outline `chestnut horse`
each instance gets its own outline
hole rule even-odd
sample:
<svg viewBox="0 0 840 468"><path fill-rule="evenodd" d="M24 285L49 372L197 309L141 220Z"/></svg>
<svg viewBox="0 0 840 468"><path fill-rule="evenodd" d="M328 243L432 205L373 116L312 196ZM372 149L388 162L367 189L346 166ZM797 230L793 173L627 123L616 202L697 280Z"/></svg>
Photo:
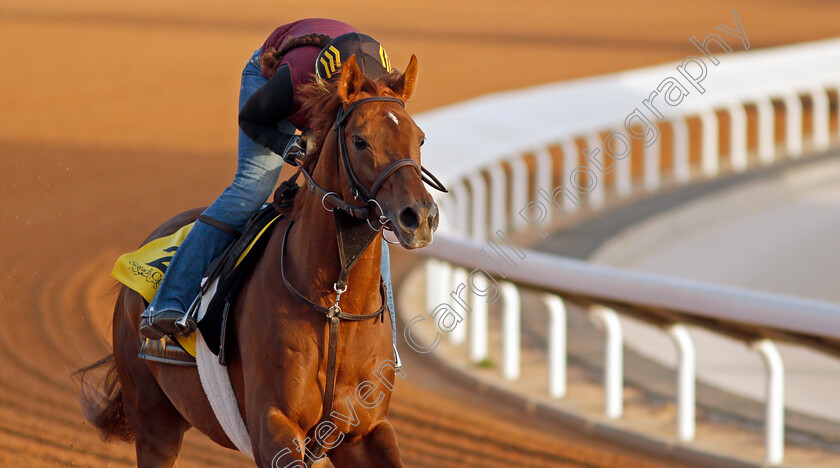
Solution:
<svg viewBox="0 0 840 468"><path fill-rule="evenodd" d="M334 194L324 200L317 191L301 188L294 198L294 207L275 227L263 253L245 282L232 316L235 344L228 354L228 369L239 409L249 433L256 463L261 467L309 466L304 449L324 414L330 320L284 285L283 275L302 296L323 308L336 303L334 284L341 268L333 213L326 210L333 198L363 209L353 178L365 189L376 185L372 226L386 223L406 249L421 248L430 243L438 221L437 209L421 178L419 160L424 136L402 105L414 92L418 68L413 55L403 75L396 72L374 82L360 72L354 56L346 61L337 82L307 88L305 107L311 115L314 144L303 163L317 187ZM123 286L113 316L113 355L79 372L110 365L104 394L86 394L83 384L83 406L88 419L106 439L135 441L138 467L172 466L177 459L185 431L194 427L224 447L235 448L216 419L203 390L196 369L159 364L139 359L138 317L146 305L139 294ZM333 406L339 414L357 414L350 422L334 418L330 449L325 451L335 467L402 467L396 437L387 415L396 371L387 365L378 380L372 375L377 364L393 359L390 324L384 323L387 312L372 320L343 322L339 328ZM365 315L381 309L380 273L381 231L363 252L349 274L349 289L340 297L343 313ZM201 213L195 209L171 219L158 228L147 240L170 234ZM360 397L357 387L363 381L380 382L365 388L360 399L380 400L376 405L356 403ZM343 124L343 132L330 131Z"/></svg>

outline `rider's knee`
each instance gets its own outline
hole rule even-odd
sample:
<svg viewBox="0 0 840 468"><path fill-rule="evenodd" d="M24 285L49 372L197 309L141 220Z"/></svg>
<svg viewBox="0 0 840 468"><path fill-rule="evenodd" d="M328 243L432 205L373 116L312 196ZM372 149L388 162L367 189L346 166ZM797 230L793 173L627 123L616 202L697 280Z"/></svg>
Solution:
<svg viewBox="0 0 840 468"><path fill-rule="evenodd" d="M241 207L255 211L271 196L275 186L275 181L265 180L271 178L264 178L260 180L247 179L239 177L235 178L231 188L236 194L241 203L249 205Z"/></svg>

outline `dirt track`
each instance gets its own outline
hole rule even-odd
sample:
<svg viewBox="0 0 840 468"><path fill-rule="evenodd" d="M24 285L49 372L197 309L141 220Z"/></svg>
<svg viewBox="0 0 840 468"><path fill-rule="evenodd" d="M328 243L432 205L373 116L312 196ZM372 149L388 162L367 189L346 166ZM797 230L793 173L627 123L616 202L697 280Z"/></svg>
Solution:
<svg viewBox="0 0 840 468"><path fill-rule="evenodd" d="M304 16L329 16L346 20L383 41L398 67L416 52L422 69L417 95L409 109L415 112L491 91L618 70L682 58L693 53L688 37L705 37L720 23L731 25L730 11L736 7L754 48L837 35L837 8L817 2L778 2L692 2L664 7L651 0L599 7L592 2L462 2L367 3L362 7L281 2L251 2L241 7L214 1L187 0L175 6L159 1L125 3L87 0L73 7L44 0L7 1L0 3L0 108L3 114L0 130L0 318L0 466L131 466L134 460L131 446L101 444L78 412L69 371L107 352L103 340L113 300L107 275L117 254L134 247L158 222L186 208L208 204L229 181L235 165L236 108L239 73L247 58L276 24ZM424 370L422 358L410 357L407 373L418 377L397 388L391 411L406 461L411 466L651 466L662 462L585 439L562 429L533 426L531 421L510 419L503 408L486 407ZM181 460L183 466L246 466L241 455L213 446L201 434L189 433Z"/></svg>

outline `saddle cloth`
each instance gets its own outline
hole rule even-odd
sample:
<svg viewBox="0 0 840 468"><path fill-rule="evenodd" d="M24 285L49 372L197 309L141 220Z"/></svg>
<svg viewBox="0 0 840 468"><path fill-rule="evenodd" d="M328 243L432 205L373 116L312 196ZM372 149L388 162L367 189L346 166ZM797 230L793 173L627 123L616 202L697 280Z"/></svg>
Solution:
<svg viewBox="0 0 840 468"><path fill-rule="evenodd" d="M248 224L242 236L229 247L211 266L212 276L204 280L212 282L217 278L221 280L212 291L202 288L204 309L199 317L199 323L209 348L218 356L223 345L222 336L224 319L221 315L226 302L234 300L245 271L254 263L253 259L258 258L275 222L282 217L269 205L255 215ZM195 223L189 223L170 235L152 240L135 251L120 256L111 272L111 276L143 297L147 303L152 301L165 274L170 261ZM176 345L167 337L162 343L151 344L144 341L141 357L159 362L175 364L172 351L166 344ZM176 343L192 357L196 358L196 332L186 336L175 336ZM215 297L217 289L222 297Z"/></svg>
<svg viewBox="0 0 840 468"><path fill-rule="evenodd" d="M240 413L227 368L222 362L224 358L223 348L227 308L236 297L244 275L253 265L265 246L268 234L281 216L269 205L255 215L249 222L242 236L229 247L210 267L211 275L202 282L202 292L196 300L199 329L188 336L174 336L174 343L169 336L159 342L143 341L139 357L152 361L174 365L197 367L200 380L214 414L228 437L238 450L253 460L254 456L249 434ZM110 275L139 294L148 302L154 298L172 257L195 223L190 223L172 234L149 242L136 251L121 255Z"/></svg>

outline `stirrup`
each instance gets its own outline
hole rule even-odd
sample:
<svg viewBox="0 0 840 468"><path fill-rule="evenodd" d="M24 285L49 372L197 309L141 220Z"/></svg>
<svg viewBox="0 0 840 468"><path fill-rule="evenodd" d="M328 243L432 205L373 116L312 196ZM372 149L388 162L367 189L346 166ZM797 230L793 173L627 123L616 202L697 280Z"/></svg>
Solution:
<svg viewBox="0 0 840 468"><path fill-rule="evenodd" d="M197 324L195 320L187 314L173 321L172 318L168 318L167 322L170 326L162 327L160 322L156 318L159 313L142 319L140 325L140 334L147 338L158 340L170 335L187 335L191 333L197 328Z"/></svg>
<svg viewBox="0 0 840 468"><path fill-rule="evenodd" d="M175 326L179 329L181 335L187 336L195 331L197 328L199 310L204 297L207 292L204 288L210 284L210 276L207 276L201 279L201 289L198 295L194 299L187 311L182 318L175 322ZM212 294L208 299L212 299Z"/></svg>
<svg viewBox="0 0 840 468"><path fill-rule="evenodd" d="M186 336L194 332L197 328L197 322L187 312L182 318L175 322L175 326L179 329L179 334Z"/></svg>

